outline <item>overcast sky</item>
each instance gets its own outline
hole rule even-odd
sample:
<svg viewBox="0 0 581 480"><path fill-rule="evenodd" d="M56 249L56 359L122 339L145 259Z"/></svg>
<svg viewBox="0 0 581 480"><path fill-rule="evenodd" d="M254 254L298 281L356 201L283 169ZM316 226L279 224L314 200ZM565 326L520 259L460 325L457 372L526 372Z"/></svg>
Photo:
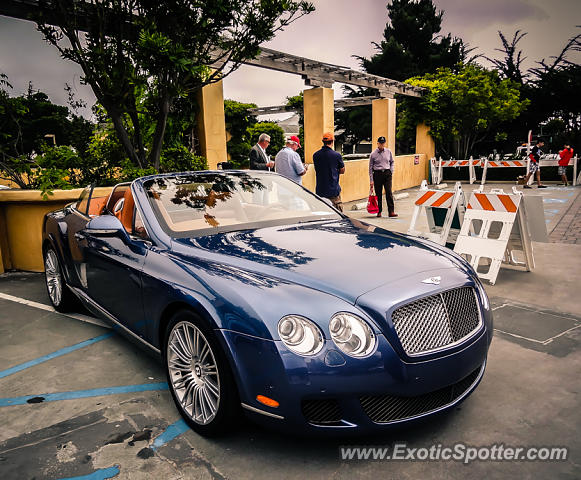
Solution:
<svg viewBox="0 0 581 480"><path fill-rule="evenodd" d="M542 59L557 55L570 37L579 32L575 25L581 24L581 0L433 0L438 8L444 10L443 34L451 33L461 38L478 52L488 56L500 56L493 49L500 47L499 30L511 39L517 29L529 34L518 44L527 57L527 67ZM316 11L294 23L265 46L290 53L326 62L361 69L353 55L369 57L375 52L372 43L381 41L387 19L386 0L314 0ZM48 94L53 102L65 104L64 84L69 83L80 97L92 104L94 98L89 88L80 84L81 71L76 65L61 59L55 49L44 42L33 23L0 16L0 72L7 74L16 94L25 93L29 81ZM226 98L267 106L284 103L287 96L295 95L305 87L300 77L253 67L244 66L224 80L224 94ZM335 83L335 97L341 96L341 87ZM581 61L578 54L574 61Z"/></svg>

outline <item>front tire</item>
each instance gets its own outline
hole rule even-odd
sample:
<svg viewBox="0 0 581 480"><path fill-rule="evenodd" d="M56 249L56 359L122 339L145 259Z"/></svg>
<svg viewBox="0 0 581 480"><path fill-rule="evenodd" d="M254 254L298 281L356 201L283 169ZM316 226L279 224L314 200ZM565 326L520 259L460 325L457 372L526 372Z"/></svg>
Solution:
<svg viewBox="0 0 581 480"><path fill-rule="evenodd" d="M213 436L224 432L234 423L237 407L239 403L237 391L228 362L212 331L201 318L190 311L183 310L176 313L169 322L166 333L164 345L164 360L168 382L174 400L179 411L193 430L204 436Z"/></svg>
<svg viewBox="0 0 581 480"><path fill-rule="evenodd" d="M45 278L48 295L52 305L58 312L68 312L74 309L76 303L74 295L69 289L65 282L61 266L56 253L52 246L46 249L44 256Z"/></svg>

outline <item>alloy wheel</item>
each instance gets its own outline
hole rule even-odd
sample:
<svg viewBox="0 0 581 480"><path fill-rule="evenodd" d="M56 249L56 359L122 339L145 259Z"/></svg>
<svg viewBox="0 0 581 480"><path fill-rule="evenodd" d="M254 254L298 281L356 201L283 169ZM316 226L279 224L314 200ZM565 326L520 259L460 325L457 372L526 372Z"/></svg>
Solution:
<svg viewBox="0 0 581 480"><path fill-rule="evenodd" d="M45 259L45 268L46 282L49 295L53 305L57 306L60 305L62 299L63 285L61 272L56 253L51 249L49 249L46 254Z"/></svg>
<svg viewBox="0 0 581 480"><path fill-rule="evenodd" d="M167 346L167 362L170 382L176 397L185 413L196 423L200 425L207 425L216 417L220 403L220 377L215 356L208 341L199 328L187 321L183 321L176 324L169 334Z"/></svg>

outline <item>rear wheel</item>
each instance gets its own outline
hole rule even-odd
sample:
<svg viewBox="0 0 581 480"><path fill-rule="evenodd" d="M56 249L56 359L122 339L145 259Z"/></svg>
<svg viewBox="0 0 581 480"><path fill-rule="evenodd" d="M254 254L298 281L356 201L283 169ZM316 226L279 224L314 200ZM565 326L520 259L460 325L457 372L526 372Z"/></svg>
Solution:
<svg viewBox="0 0 581 480"><path fill-rule="evenodd" d="M168 325L164 349L166 371L171 392L178 409L192 429L203 435L209 436L222 433L233 424L239 402L235 383L226 358L212 331L205 322L192 312L185 310L175 314Z"/></svg>
<svg viewBox="0 0 581 480"><path fill-rule="evenodd" d="M72 310L76 305L74 294L69 289L64 280L61 267L56 253L51 246L45 252L44 256L45 274L46 285L50 301L55 309L60 312L67 312Z"/></svg>

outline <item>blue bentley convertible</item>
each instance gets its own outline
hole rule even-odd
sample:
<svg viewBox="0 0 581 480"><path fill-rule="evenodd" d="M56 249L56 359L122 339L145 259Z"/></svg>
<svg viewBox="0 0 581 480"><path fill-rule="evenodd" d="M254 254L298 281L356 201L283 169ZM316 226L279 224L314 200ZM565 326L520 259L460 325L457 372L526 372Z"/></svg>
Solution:
<svg viewBox="0 0 581 480"><path fill-rule="evenodd" d="M43 246L48 293L56 310L65 311L78 300L130 338L150 349L162 359L173 399L184 418L199 433L209 435L225 430L242 410L259 422L298 432L375 431L449 409L467 397L482 379L492 335L492 316L485 291L472 268L452 251L434 244L377 228L344 216L309 191L275 173L247 171L208 171L154 175L116 186L108 196L99 198L89 186L76 202L45 216Z"/></svg>

